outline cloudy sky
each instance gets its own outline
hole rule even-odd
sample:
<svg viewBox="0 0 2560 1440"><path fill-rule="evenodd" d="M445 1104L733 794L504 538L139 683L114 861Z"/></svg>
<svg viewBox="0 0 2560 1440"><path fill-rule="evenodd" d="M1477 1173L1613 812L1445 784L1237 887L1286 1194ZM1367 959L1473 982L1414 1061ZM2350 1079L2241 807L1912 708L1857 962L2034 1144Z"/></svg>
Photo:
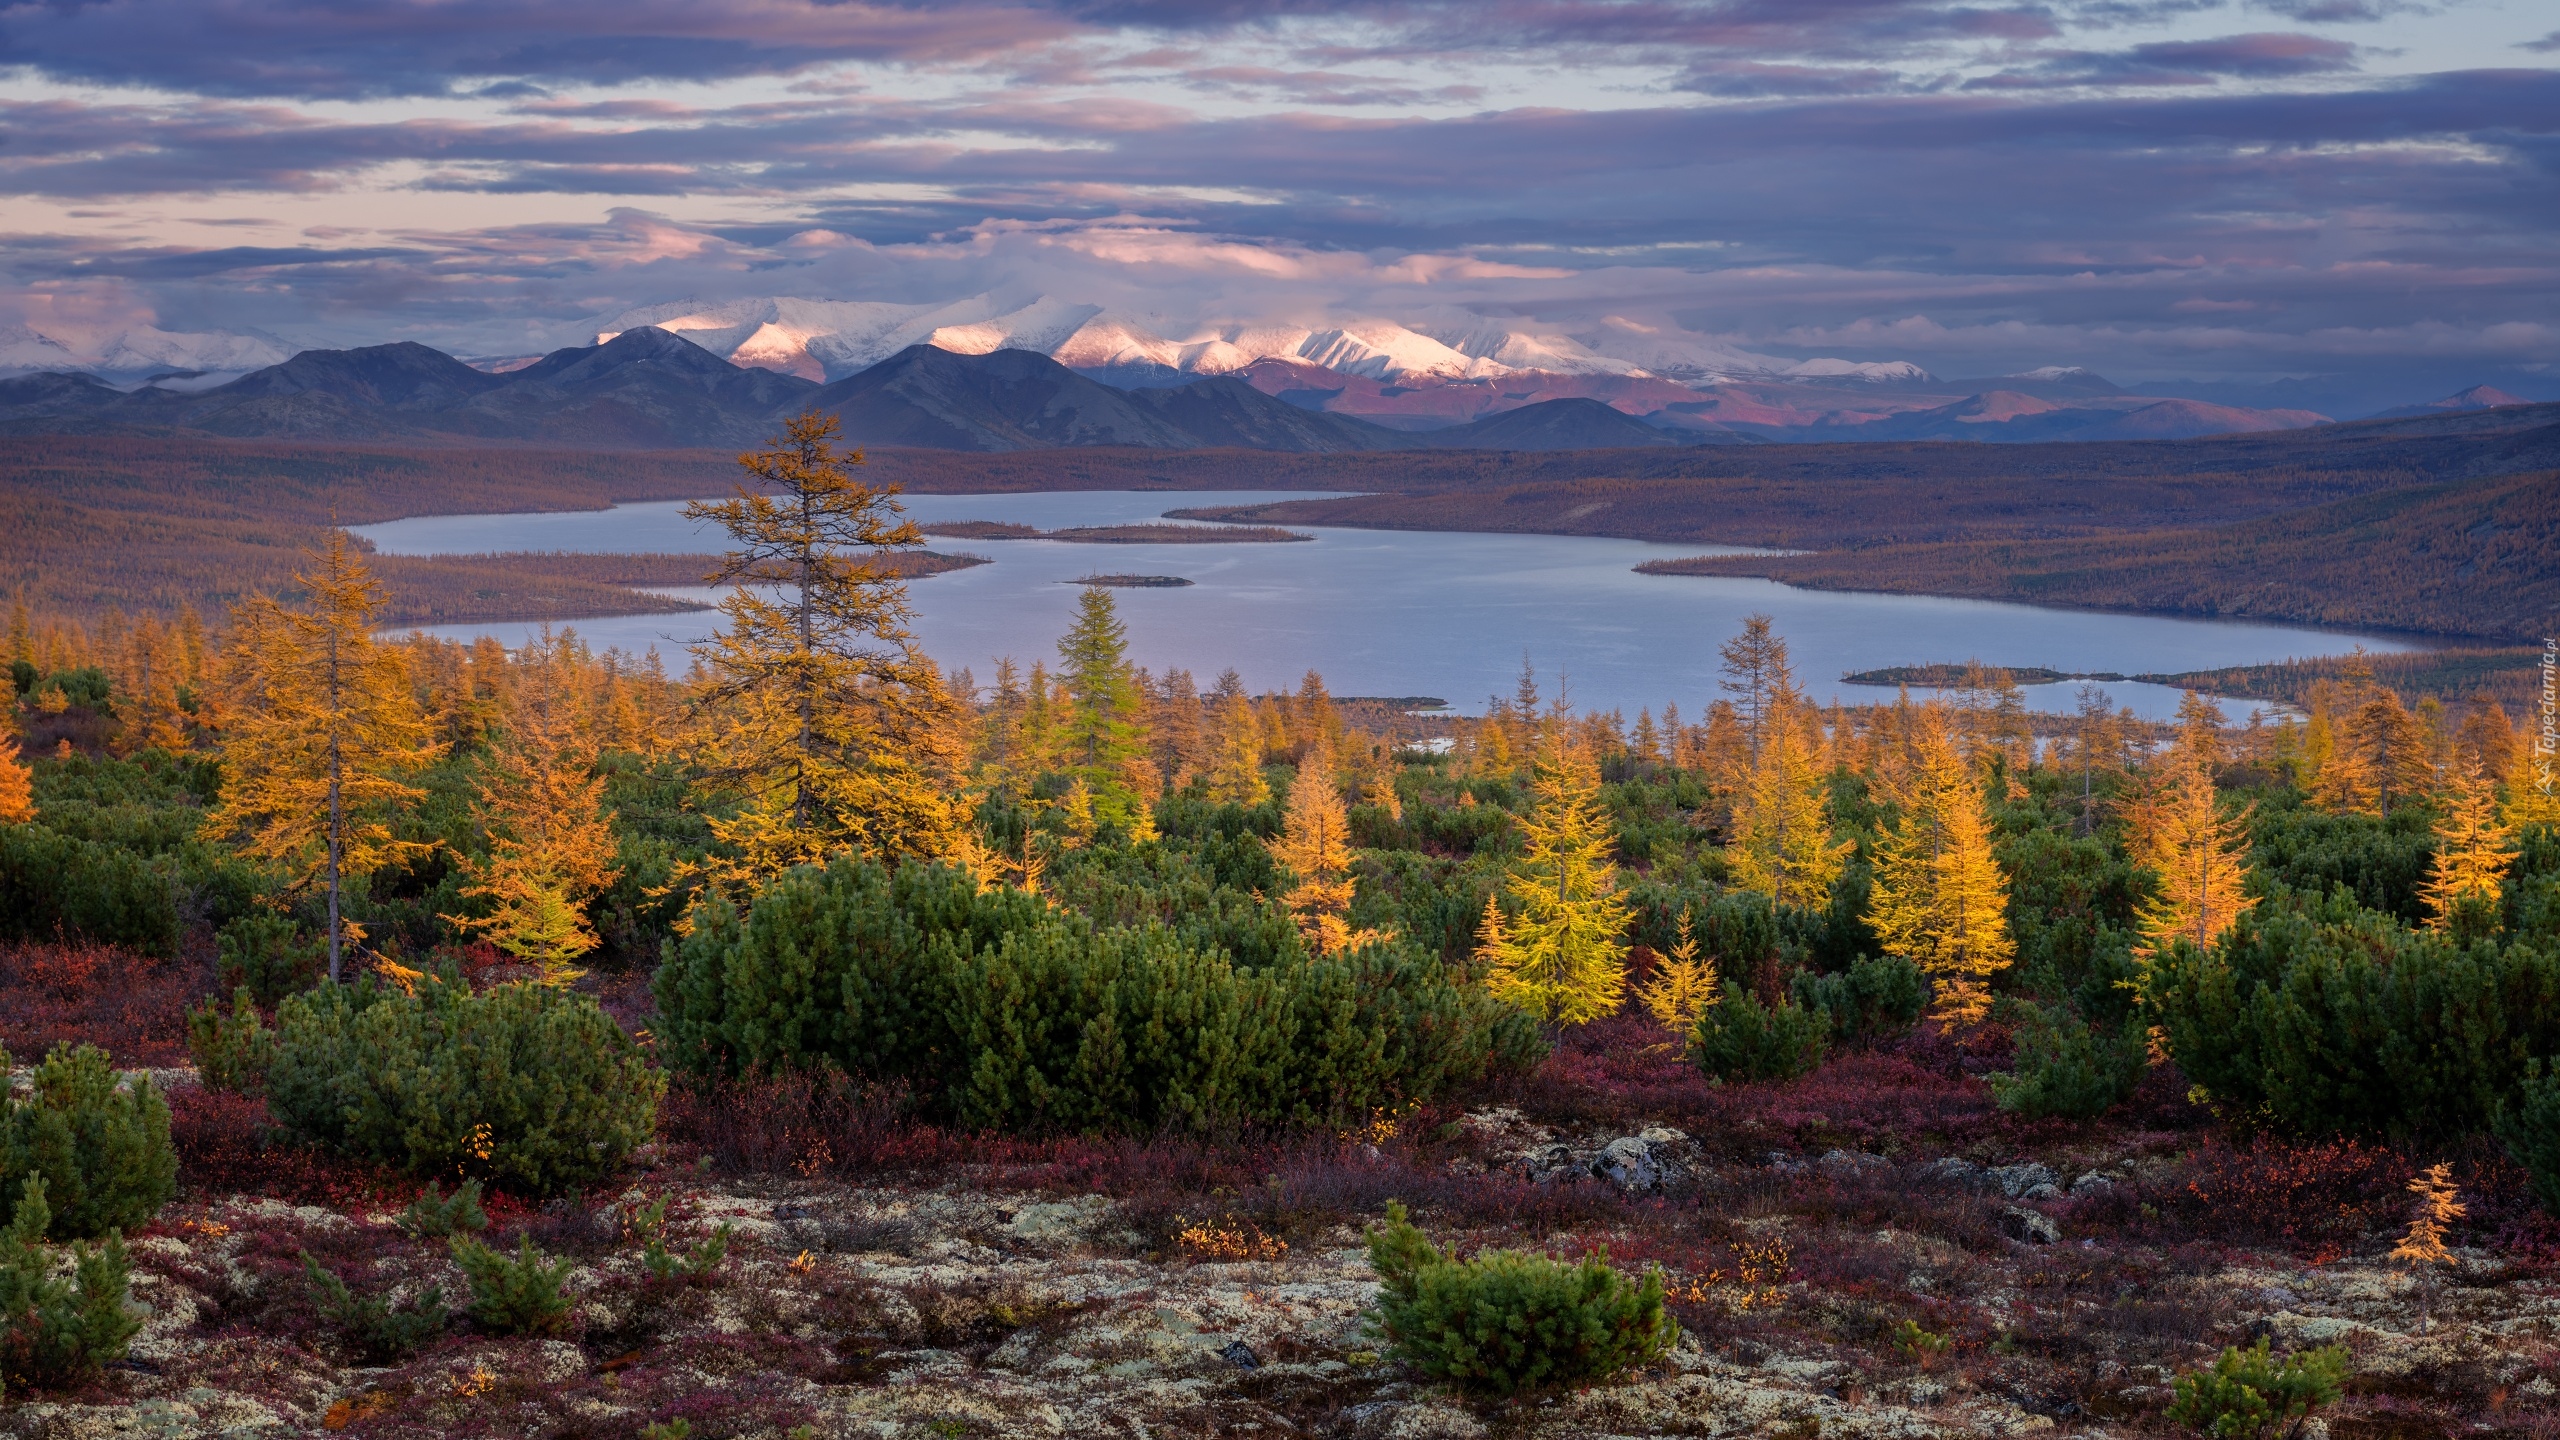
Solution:
<svg viewBox="0 0 2560 1440"><path fill-rule="evenodd" d="M76 343L130 327L260 329L301 345L414 338L465 354L517 354L571 341L593 315L683 296L943 300L990 289L1091 300L1163 328L1469 309L1574 333L1610 323L1689 331L1768 354L1915 360L1946 376L2082 363L2128 379L2356 374L2560 378L2560 8L2542 0L1181 0L0 0L0 314Z"/></svg>

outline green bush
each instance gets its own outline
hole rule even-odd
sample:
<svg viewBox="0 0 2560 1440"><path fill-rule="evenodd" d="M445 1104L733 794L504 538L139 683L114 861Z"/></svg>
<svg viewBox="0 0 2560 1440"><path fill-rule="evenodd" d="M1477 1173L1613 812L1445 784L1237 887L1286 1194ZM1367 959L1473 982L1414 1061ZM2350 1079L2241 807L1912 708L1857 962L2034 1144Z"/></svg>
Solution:
<svg viewBox="0 0 2560 1440"><path fill-rule="evenodd" d="M42 1176L29 1175L17 1189L12 1206L14 1218L0 1233L0 1393L9 1385L66 1386L92 1378L104 1363L122 1358L141 1323L130 1304L128 1264L120 1234L110 1232L99 1249L73 1244L69 1280L62 1278L60 1257L43 1242L53 1221Z"/></svg>
<svg viewBox="0 0 2560 1440"><path fill-rule="evenodd" d="M29 1177L42 1178L50 1217L49 1232L56 1239L89 1238L146 1224L174 1195L177 1163L170 1138L170 1108L146 1074L123 1085L105 1050L60 1045L35 1069L29 1097L0 1099L0 1221L8 1221ZM0 1048L0 1075L7 1072L10 1057Z"/></svg>
<svg viewBox="0 0 2560 1440"><path fill-rule="evenodd" d="M1707 1011L1691 1036L1690 1057L1709 1074L1732 1083L1791 1079L1817 1068L1825 1054L1831 1022L1827 1011L1799 1006L1782 997L1774 1006L1765 1006L1736 980L1726 980L1723 1001Z"/></svg>
<svg viewBox="0 0 2560 1440"><path fill-rule="evenodd" d="M629 1230L644 1239L643 1265L655 1282L678 1284L704 1280L716 1272L726 1255L734 1229L727 1221L719 1224L711 1235L682 1254L669 1250L664 1239L668 1196L663 1194L648 1205L634 1205L627 1222Z"/></svg>
<svg viewBox="0 0 2560 1440"><path fill-rule="evenodd" d="M2547 1069L2541 1061L2531 1062L2516 1095L2495 1117L2495 1132L2530 1178L2537 1199L2547 1212L2560 1217L2560 1068Z"/></svg>
<svg viewBox="0 0 2560 1440"><path fill-rule="evenodd" d="M325 1320L338 1329L351 1353L366 1364L389 1364L404 1358L445 1331L449 1318L440 1287L429 1287L404 1305L395 1307L381 1295L355 1296L343 1281L323 1270L306 1250L301 1256L314 1305Z"/></svg>
<svg viewBox="0 0 2560 1440"><path fill-rule="evenodd" d="M2095 1027L2063 1007L2046 1008L2029 1005L2026 1019L2015 1029L2013 1071L1986 1076L1999 1108L2031 1117L2093 1118L2126 1099L2139 1083L2148 1063L2147 1028L2139 1021L2113 1027Z"/></svg>
<svg viewBox="0 0 2560 1440"><path fill-rule="evenodd" d="M278 1053L274 1032L266 1027L248 986L235 989L232 1009L227 1015L211 997L187 1014L188 1050L198 1069L200 1083L211 1089L247 1095L261 1094Z"/></svg>
<svg viewBox="0 0 2560 1440"><path fill-rule="evenodd" d="M268 1075L268 1103L280 1121L303 1138L416 1172L467 1172L540 1194L605 1178L651 1133L665 1078L588 995L530 983L501 985L476 995L450 975L427 977L412 994L377 986L369 976L354 986L326 986L286 999L278 1013L279 1057Z"/></svg>
<svg viewBox="0 0 2560 1440"><path fill-rule="evenodd" d="M1386 1227L1371 1231L1367 1244L1382 1295L1371 1325L1396 1357L1432 1379L1508 1394L1544 1385L1600 1380L1662 1356L1678 1336L1678 1326L1666 1311L1659 1268L1633 1286L1606 1264L1605 1252L1570 1265L1539 1255L1497 1250L1452 1262L1411 1225L1401 1204L1389 1202Z"/></svg>
<svg viewBox="0 0 2560 1440"><path fill-rule="evenodd" d="M1926 976L1906 957L1890 956L1881 958L1860 958L1842 973L1799 972L1790 984L1793 1001L1798 1006L1827 1015L1834 1034L1845 1041L1867 1041L1906 1032L1926 1007L1930 992Z"/></svg>
<svg viewBox="0 0 2560 1440"><path fill-rule="evenodd" d="M2278 893L2241 918L2228 939L2209 952L2181 943L2156 958L2144 982L2147 1009L2166 1032L2170 1052L2187 1076L2221 1101L2267 1115L2296 1133L2477 1134L2521 1083L2528 1056L2560 1054L2560 952L2523 941L2457 940L2434 932L2412 931L2340 893L2320 901Z"/></svg>
<svg viewBox="0 0 2560 1440"><path fill-rule="evenodd" d="M392 1223L412 1238L446 1238L473 1233L486 1228L489 1222L480 1204L481 1186L477 1179L465 1179L450 1198L442 1195L440 1187L432 1181Z"/></svg>
<svg viewBox="0 0 2560 1440"><path fill-rule="evenodd" d="M692 933L673 946L654 979L660 1052L672 1065L713 1074L834 1064L857 1076L886 1077L936 1073L952 1052L949 983L959 961L1011 931L1030 929L1048 913L1041 900L1010 890L980 891L970 876L944 867L909 865L892 872L846 857L822 869L806 867L780 877L758 894L744 915L717 897L703 903Z"/></svg>
<svg viewBox="0 0 2560 1440"><path fill-rule="evenodd" d="M2261 1338L2252 1349L2226 1348L2211 1371L2192 1372L2175 1380L2175 1399L2166 1412L2168 1419L2220 1440L2257 1440L2304 1417L2312 1408L2338 1399L2349 1370L2349 1352L2336 1345L2306 1352L2278 1361L2270 1355L2267 1339Z"/></svg>
<svg viewBox="0 0 2560 1440"><path fill-rule="evenodd" d="M529 1236L522 1236L513 1258L471 1239L457 1236L450 1241L451 1253L469 1283L473 1297L469 1313L475 1322L493 1333L504 1335L557 1334L565 1330L572 1305L562 1288L575 1266L574 1259L549 1260L536 1251Z"/></svg>
<svg viewBox="0 0 2560 1440"><path fill-rule="evenodd" d="M41 821L0 826L0 939L50 940L62 935L122 946L148 955L175 955L180 933L177 887L169 866L126 849L62 835Z"/></svg>
<svg viewBox="0 0 2560 1440"><path fill-rule="evenodd" d="M325 969L325 948L318 939L301 937L292 918L267 912L235 918L216 933L218 984L227 989L246 988L260 1007L272 1009L286 997L317 982Z"/></svg>
<svg viewBox="0 0 2560 1440"><path fill-rule="evenodd" d="M1269 933L1269 912L1240 906L1196 876L1118 860L1078 891L1133 926L1107 926L1012 891L980 892L964 874L916 865L891 873L851 860L787 875L758 895L744 914L714 901L657 975L662 1053L699 1070L830 1065L862 1078L907 1080L958 1123L989 1128L1142 1131L1240 1121L1269 1124L1326 1122L1441 1093L1495 1069L1532 1065L1544 1050L1534 1026L1453 980L1441 964L1399 943L1323 959ZM1224 946L1248 946L1266 963L1238 964ZM1181 928L1145 920L1158 913L1182 919Z"/></svg>

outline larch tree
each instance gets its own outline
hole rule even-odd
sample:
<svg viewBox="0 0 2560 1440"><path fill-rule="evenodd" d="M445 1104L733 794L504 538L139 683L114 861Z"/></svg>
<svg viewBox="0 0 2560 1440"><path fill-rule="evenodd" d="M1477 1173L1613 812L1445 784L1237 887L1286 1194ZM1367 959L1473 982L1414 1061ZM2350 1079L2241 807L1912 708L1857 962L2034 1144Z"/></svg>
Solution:
<svg viewBox="0 0 2560 1440"><path fill-rule="evenodd" d="M1702 955L1700 944L1694 935L1690 911L1684 909L1678 922L1677 939L1670 953L1658 956L1653 975L1635 987L1635 997L1649 1015L1678 1037L1693 1035L1707 1011L1722 999L1715 960Z"/></svg>
<svg viewBox="0 0 2560 1440"><path fill-rule="evenodd" d="M2505 820L2510 826L2560 825L2560 761L2543 737L2536 737L2530 742L2514 745L2505 774Z"/></svg>
<svg viewBox="0 0 2560 1440"><path fill-rule="evenodd" d="M2226 758L2223 731L2224 719L2218 707L2191 689L2183 693L2177 712L2179 732L2177 743L2201 764L2210 767L2221 765Z"/></svg>
<svg viewBox="0 0 2560 1440"><path fill-rule="evenodd" d="M120 650L115 681L121 724L118 748L127 753L150 749L177 751L186 747L185 718L177 692L184 679L184 661L173 638L154 615L145 614L126 635Z"/></svg>
<svg viewBox="0 0 2560 1440"><path fill-rule="evenodd" d="M445 918L484 935L501 950L537 968L545 983L564 984L578 977L571 965L598 944L583 907L617 878L617 841L602 797L606 778L596 771L596 726L574 672L577 656L547 631L518 654L495 747L482 778L475 812L491 846L487 863L465 867L471 883L461 893L488 903L487 916Z"/></svg>
<svg viewBox="0 0 2560 1440"><path fill-rule="evenodd" d="M1617 886L1611 823L1599 800L1599 774L1588 753L1568 742L1560 725L1546 726L1530 782L1531 811L1521 820L1524 848L1508 870L1502 890L1512 912L1507 924L1495 908L1478 952L1488 993L1550 1023L1579 1024L1615 1012L1624 994L1625 930L1633 908Z"/></svg>
<svg viewBox="0 0 2560 1440"><path fill-rule="evenodd" d="M21 824L33 821L38 815L33 796L31 768L23 761L17 737L0 732L0 824Z"/></svg>
<svg viewBox="0 0 2560 1440"><path fill-rule="evenodd" d="M343 883L426 852L432 845L393 837L389 816L426 793L400 777L430 763L442 750L431 739L402 655L371 636L383 592L342 531L331 530L327 547L297 579L311 598L309 611L289 610L266 595L253 596L235 607L224 671L229 682L221 796L203 823L207 837L230 840L249 856L301 867L297 884L321 883L326 891L329 975L333 983L343 979Z"/></svg>
<svg viewBox="0 0 2560 1440"><path fill-rule="evenodd" d="M1794 685L1785 641L1774 633L1774 617L1757 612L1745 617L1742 632L1720 647L1722 677L1718 687L1732 697L1751 761L1756 764L1765 741L1771 715L1794 700Z"/></svg>
<svg viewBox="0 0 2560 1440"><path fill-rule="evenodd" d="M1994 854L1991 829L1978 779L1948 738L1935 706L1923 710L1912 778L1899 797L1901 812L1878 840L1870 922L1887 952L1909 959L1937 981L1934 1013L1944 1025L1977 1022L1989 1011L1989 978L2011 964L2015 946L2006 924L2007 882Z"/></svg>
<svg viewBox="0 0 2560 1440"><path fill-rule="evenodd" d="M1387 937L1381 931L1352 929L1347 918L1355 893L1347 815L1336 784L1330 749L1319 743L1304 756L1287 793L1282 834L1265 842L1275 863L1288 877L1291 885L1282 898L1310 952L1324 956L1337 955Z"/></svg>
<svg viewBox="0 0 2560 1440"><path fill-rule="evenodd" d="M1818 749L1808 740L1789 690L1784 708L1773 708L1746 786L1734 810L1734 837L1727 852L1738 886L1768 895L1779 905L1814 908L1825 905L1853 842L1831 838L1828 779L1818 766Z"/></svg>
<svg viewBox="0 0 2560 1440"><path fill-rule="evenodd" d="M795 867L849 851L880 859L945 858L962 850L967 819L954 782L964 760L957 706L909 632L905 585L885 557L924 542L895 499L897 486L872 486L854 477L863 454L836 450L837 420L811 412L792 419L768 449L739 456L740 465L763 489L741 485L730 500L689 504L686 517L719 523L735 544L710 582L733 587L722 605L724 631L694 651L707 677L697 693L711 720L703 758L709 772L745 793L739 813L709 822L725 852L702 871L714 885L751 885Z"/></svg>
<svg viewBox="0 0 2560 1440"><path fill-rule="evenodd" d="M1155 785L1143 723L1145 700L1126 655L1126 632L1109 589L1088 585L1080 591L1076 620L1058 643L1060 671L1070 702L1063 729L1067 768L1089 789L1095 819L1142 839L1154 834L1149 807Z"/></svg>
<svg viewBox="0 0 2560 1440"><path fill-rule="evenodd" d="M1222 676L1221 691L1216 703L1216 728L1214 761L1207 780L1210 797L1220 803L1250 807L1262 804L1271 796L1262 768L1263 750L1262 727L1239 683L1229 692Z"/></svg>
<svg viewBox="0 0 2560 1440"><path fill-rule="evenodd" d="M2135 808L2129 847L2133 861L2156 877L2156 890L2139 908L2136 921L2142 938L2134 953L2147 960L2180 938L2205 949L2257 901L2243 892L2248 873L2246 813L2223 815L2213 778L2189 757L2179 756Z"/></svg>
<svg viewBox="0 0 2560 1440"><path fill-rule="evenodd" d="M2494 907L2501 897L2504 874L2515 857L2512 829L2502 824L2495 786L2474 758L2464 757L2456 771L2443 814L2433 828L2438 843L2421 894L2430 911L2432 928L2448 929L2457 908L2468 902Z"/></svg>

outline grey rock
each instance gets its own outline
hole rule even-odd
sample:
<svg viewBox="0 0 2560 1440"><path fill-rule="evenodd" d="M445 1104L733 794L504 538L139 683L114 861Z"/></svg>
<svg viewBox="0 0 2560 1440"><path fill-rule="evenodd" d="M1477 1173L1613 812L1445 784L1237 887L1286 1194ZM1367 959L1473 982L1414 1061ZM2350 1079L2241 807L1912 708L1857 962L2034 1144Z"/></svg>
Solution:
<svg viewBox="0 0 2560 1440"><path fill-rule="evenodd" d="M1260 1361L1249 1345L1241 1339L1231 1341L1219 1351L1220 1358L1239 1369L1250 1370L1259 1367Z"/></svg>
<svg viewBox="0 0 2560 1440"><path fill-rule="evenodd" d="M1589 1169L1593 1175L1610 1180L1627 1190L1647 1190L1659 1187L1664 1178L1664 1167L1657 1161L1649 1144L1643 1139L1631 1136L1612 1140L1592 1159Z"/></svg>
<svg viewBox="0 0 2560 1440"><path fill-rule="evenodd" d="M2075 1179L2070 1185L2070 1195L2080 1197L2107 1193L2114 1188L2115 1182L2109 1178L2096 1172L2088 1172Z"/></svg>
<svg viewBox="0 0 2560 1440"><path fill-rule="evenodd" d="M1954 1157L1945 1157L1922 1166L1916 1172L1919 1179L1940 1184L1976 1190L1988 1189L1995 1183L1980 1165Z"/></svg>
<svg viewBox="0 0 2560 1440"><path fill-rule="evenodd" d="M2025 1244L2042 1245L2057 1243L2061 1237L2058 1225L2049 1216L2022 1206L2012 1205L2004 1207L1998 1222L2001 1232L2011 1239Z"/></svg>
<svg viewBox="0 0 2560 1440"><path fill-rule="evenodd" d="M2008 1198L2045 1198L2060 1194L2059 1177L2048 1167L2039 1163L2028 1162L1992 1168L1986 1173ZM2047 1191L2048 1195L2035 1195L2038 1190Z"/></svg>

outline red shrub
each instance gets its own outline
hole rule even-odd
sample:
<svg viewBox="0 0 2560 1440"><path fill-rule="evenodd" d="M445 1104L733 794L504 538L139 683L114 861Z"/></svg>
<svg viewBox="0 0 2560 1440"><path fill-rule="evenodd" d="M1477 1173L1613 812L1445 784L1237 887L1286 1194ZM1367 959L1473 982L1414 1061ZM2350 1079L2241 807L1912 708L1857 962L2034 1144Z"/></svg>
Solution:
<svg viewBox="0 0 2560 1440"><path fill-rule="evenodd" d="M2406 1185L2421 1169L2447 1157L2468 1212L2455 1231L2458 1243L2491 1243L2510 1257L2560 1261L2560 1226L2535 1208L2525 1173L2491 1142L2475 1140L2453 1146L2450 1156L2432 1149L2422 1155L2380 1143L2337 1140L2293 1143L2262 1136L2244 1145L2216 1135L2195 1147L2168 1181L2141 1188L2140 1197L2165 1224L2161 1238L2218 1240L2272 1245L2327 1258L2352 1251L2380 1232L2398 1232L2410 1217L2413 1202Z"/></svg>
<svg viewBox="0 0 2560 1440"><path fill-rule="evenodd" d="M23 1061L38 1058L58 1043L92 1043L108 1050L121 1065L169 1066L186 1064L184 1015L188 1005L212 988L208 968L196 960L146 958L106 945L55 942L0 944L0 1043Z"/></svg>
<svg viewBox="0 0 2560 1440"><path fill-rule="evenodd" d="M189 1196L210 1199L239 1193L344 1207L365 1203L403 1203L418 1189L417 1183L385 1169L352 1161L316 1148L295 1144L273 1126L264 1100L185 1084L169 1090L172 1141L178 1155L180 1183Z"/></svg>

